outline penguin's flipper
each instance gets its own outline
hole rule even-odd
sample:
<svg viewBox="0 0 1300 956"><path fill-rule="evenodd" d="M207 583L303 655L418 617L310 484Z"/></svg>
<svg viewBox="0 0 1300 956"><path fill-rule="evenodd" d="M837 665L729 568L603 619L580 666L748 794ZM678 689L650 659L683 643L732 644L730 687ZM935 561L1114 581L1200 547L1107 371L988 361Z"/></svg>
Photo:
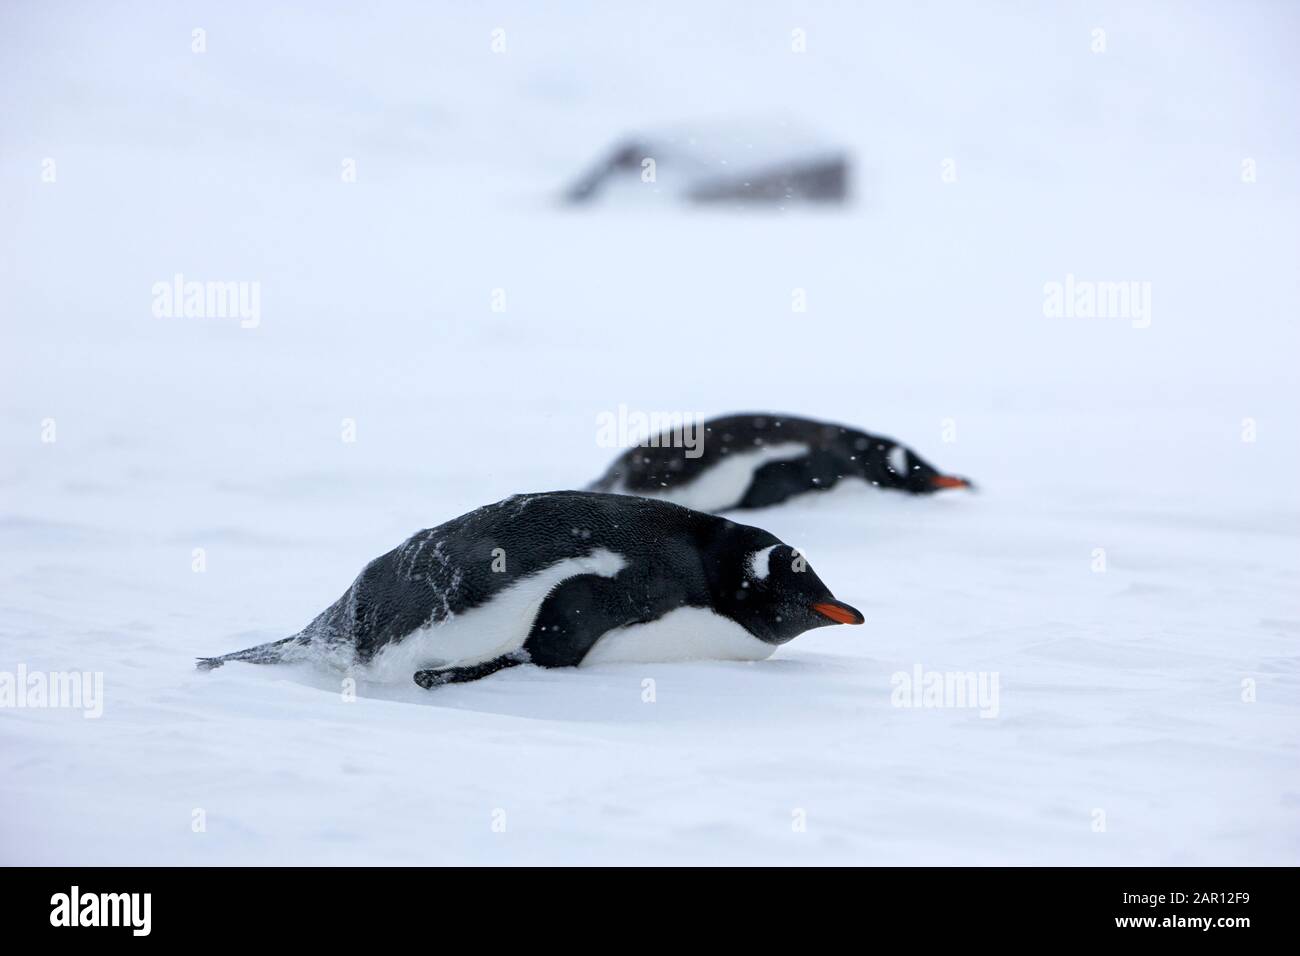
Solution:
<svg viewBox="0 0 1300 956"><path fill-rule="evenodd" d="M778 504L809 489L807 476L807 457L798 459L773 461L765 464L756 470L742 499L734 507L742 509L756 509Z"/></svg>
<svg viewBox="0 0 1300 956"><path fill-rule="evenodd" d="M653 619L658 614L647 610L643 614L628 606L624 588L612 579L596 574L581 574L564 580L547 595L532 624L528 637L520 650L480 663L419 671L414 676L414 682L427 689L445 684L472 681L520 664L529 663L548 668L577 666L600 638L612 629Z"/></svg>
<svg viewBox="0 0 1300 956"><path fill-rule="evenodd" d="M629 605L626 585L616 579L596 574L580 574L565 580L553 589L540 607L523 649L531 663L550 668L578 666L601 637L613 629L654 619L664 610Z"/></svg>

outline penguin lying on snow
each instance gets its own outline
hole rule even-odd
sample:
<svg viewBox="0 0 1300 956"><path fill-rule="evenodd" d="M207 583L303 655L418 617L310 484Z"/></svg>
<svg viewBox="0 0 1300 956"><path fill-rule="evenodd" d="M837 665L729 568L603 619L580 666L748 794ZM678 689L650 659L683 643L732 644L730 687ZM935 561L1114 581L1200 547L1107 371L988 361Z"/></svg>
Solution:
<svg viewBox="0 0 1300 956"><path fill-rule="evenodd" d="M423 687L473 680L522 663L561 668L591 662L676 660L698 658L759 660L807 630L835 623L862 624L860 612L836 600L799 553L766 531L661 501L578 491L514 496L419 533L368 565L341 598L293 637L198 662L202 670L230 661L273 663L315 658L363 668L374 679L397 679L409 674Z"/></svg>
<svg viewBox="0 0 1300 956"><path fill-rule="evenodd" d="M702 439L689 447L671 431L652 438L644 445L626 450L588 490L658 498L698 510L716 512L736 508L761 508L807 492L830 489L842 479L857 478L879 487L926 495L947 488L971 488L975 486L965 478L942 474L907 447L890 439L838 425L790 416L767 414L740 414L704 421Z"/></svg>

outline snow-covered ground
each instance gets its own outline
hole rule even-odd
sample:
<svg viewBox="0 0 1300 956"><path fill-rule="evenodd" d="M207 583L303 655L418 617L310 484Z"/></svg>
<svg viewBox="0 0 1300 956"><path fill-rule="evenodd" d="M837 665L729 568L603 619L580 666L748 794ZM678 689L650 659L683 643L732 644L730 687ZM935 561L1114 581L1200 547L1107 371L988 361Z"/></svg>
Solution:
<svg viewBox="0 0 1300 956"><path fill-rule="evenodd" d="M1300 343L1300 70L1293 55L1300 13L1287 4L1071 4L981 9L955 4L668 5L406 4L293 15L263 5L8 4L0 10L0 672L102 672L102 717L70 709L0 708L0 863L1300 863L1300 405L1294 369ZM894 435L983 490L917 501L851 487L743 517L806 549L820 576L869 623L800 637L767 662L603 666L571 672L522 668L462 687L360 686L355 702L324 672L236 665L201 675L192 660L294 632L338 596L365 563L413 532L514 492L573 487L598 476L615 452L597 446L597 416L620 406L649 411L779 410L841 420ZM627 130L753 115L791 117L854 149L857 202L846 211L695 211L649 198L570 212L552 202L557 191ZM260 283L260 321L155 317L151 287L175 276ZM1046 316L1044 283L1087 280L1150 282L1151 320ZM997 675L997 709L896 707L894 675L922 670Z"/></svg>

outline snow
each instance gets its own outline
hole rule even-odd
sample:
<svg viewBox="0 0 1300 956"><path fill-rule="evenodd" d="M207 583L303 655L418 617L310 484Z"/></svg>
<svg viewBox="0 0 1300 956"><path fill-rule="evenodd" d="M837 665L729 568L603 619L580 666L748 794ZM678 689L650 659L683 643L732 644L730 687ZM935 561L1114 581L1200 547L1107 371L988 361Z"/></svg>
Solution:
<svg viewBox="0 0 1300 956"><path fill-rule="evenodd" d="M0 10L0 252L0 672L102 672L103 710L0 708L0 863L450 863L1295 864L1300 856L1300 501L1296 391L1300 181L1295 9L1197 4L969 8L961 4L725 8L380 4L358 19L341 10L298 15L248 4L103 8L48 3ZM600 664L569 672L517 667L476 683L425 690L405 682L345 685L330 671L233 664L198 674L192 660L292 634L340 595L364 564L416 531L511 493L585 486L615 454L597 443L597 418L622 404L643 411L764 409L838 420L895 437L982 490L917 500L848 486L745 517L805 551L820 577L868 623L811 632L759 663ZM729 212L657 203L565 211L556 195L600 149L630 130L770 109L851 145L858 164L850 209ZM180 273L188 280L259 282L261 319L155 317L150 288ZM1044 285L1068 279L1151 282L1152 321L1045 316ZM923 672L998 675L997 717L971 707L897 707L893 676ZM808 52L790 53L793 28L806 30ZM206 53L190 52L193 28L206 29Z"/></svg>

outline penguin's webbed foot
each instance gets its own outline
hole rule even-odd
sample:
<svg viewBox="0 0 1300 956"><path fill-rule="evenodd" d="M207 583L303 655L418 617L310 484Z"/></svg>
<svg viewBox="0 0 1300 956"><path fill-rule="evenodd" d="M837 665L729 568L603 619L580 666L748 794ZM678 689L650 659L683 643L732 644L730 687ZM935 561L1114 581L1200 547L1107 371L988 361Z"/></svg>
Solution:
<svg viewBox="0 0 1300 956"><path fill-rule="evenodd" d="M529 662L529 655L524 650L479 663L466 666L419 670L413 676L415 683L425 689L430 689L448 684L473 681L510 667Z"/></svg>
<svg viewBox="0 0 1300 956"><path fill-rule="evenodd" d="M447 669L427 669L416 672L413 678L416 684L427 689L458 681L453 673L457 668L449 668Z"/></svg>

